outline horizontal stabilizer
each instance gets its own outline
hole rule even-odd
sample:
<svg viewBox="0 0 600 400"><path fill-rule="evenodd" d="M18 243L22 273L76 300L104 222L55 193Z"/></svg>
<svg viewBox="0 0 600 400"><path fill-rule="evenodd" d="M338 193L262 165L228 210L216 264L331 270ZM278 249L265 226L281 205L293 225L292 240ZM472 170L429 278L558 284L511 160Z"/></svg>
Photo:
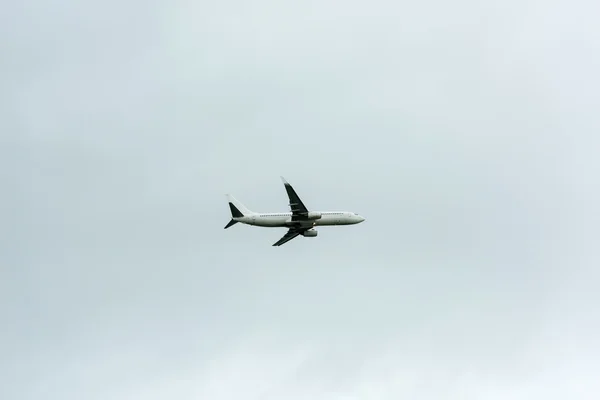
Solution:
<svg viewBox="0 0 600 400"><path fill-rule="evenodd" d="M231 219L228 224L223 228L226 229L232 226L238 222L233 219Z"/></svg>
<svg viewBox="0 0 600 400"><path fill-rule="evenodd" d="M231 212L233 218L241 218L244 216L235 205L231 202L229 202L229 205Z"/></svg>

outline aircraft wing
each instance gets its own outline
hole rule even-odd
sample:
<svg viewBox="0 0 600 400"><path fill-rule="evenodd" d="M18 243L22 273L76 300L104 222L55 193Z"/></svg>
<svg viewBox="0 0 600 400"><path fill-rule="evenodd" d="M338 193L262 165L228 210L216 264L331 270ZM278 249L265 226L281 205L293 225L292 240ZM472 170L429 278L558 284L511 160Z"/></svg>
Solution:
<svg viewBox="0 0 600 400"><path fill-rule="evenodd" d="M280 246L284 244L298 236L301 232L301 230L293 228L292 228L288 230L288 231L280 240L273 244L273 246Z"/></svg>
<svg viewBox="0 0 600 400"><path fill-rule="evenodd" d="M308 214L308 210L299 197L294 189L285 179L286 178L281 177L288 195L289 200L289 204L292 214L292 221L298 220L302 220L306 219Z"/></svg>

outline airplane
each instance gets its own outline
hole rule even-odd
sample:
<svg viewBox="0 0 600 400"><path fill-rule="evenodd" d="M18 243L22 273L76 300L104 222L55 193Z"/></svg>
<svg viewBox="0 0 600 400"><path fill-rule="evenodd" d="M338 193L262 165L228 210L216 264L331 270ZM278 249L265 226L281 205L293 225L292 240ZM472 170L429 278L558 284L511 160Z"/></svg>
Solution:
<svg viewBox="0 0 600 400"><path fill-rule="evenodd" d="M291 212L283 213L259 213L251 211L230 194L226 194L228 200L231 213L231 219L224 229L228 228L239 222L240 223L261 227L284 227L288 228L287 233L279 240L271 246L280 246L295 238L300 235L307 237L316 237L318 233L313 227L318 226L352 225L364 222L365 218L354 212L340 211L309 211L297 194L293 187L286 181L284 177L280 177L283 183L289 198L289 204Z"/></svg>

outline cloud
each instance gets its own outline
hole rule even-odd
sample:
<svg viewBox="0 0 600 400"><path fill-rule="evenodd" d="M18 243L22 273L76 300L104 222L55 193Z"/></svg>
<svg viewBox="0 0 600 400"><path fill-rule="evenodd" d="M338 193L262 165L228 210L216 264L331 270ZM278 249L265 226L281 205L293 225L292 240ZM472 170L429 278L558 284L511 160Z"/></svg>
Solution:
<svg viewBox="0 0 600 400"><path fill-rule="evenodd" d="M420 344L393 341L368 354L362 359L354 357L357 350L348 345L334 352L323 343L318 346L287 342L273 335L259 336L233 344L214 359L204 361L202 368L195 367L181 371L166 373L156 380L148 380L125 388L117 398L163 398L169 395L184 399L210 398L228 400L242 396L249 399L266 400L284 397L291 399L371 399L384 400L405 397L427 399L442 396L453 399L494 399L508 397L520 399L542 396L552 399L571 394L583 399L593 399L598 387L593 378L593 365L584 359L565 356L560 349L566 344L565 338L557 340L546 337L539 337L538 343L524 352L505 368L487 368L471 359L445 359L430 348L424 341ZM346 379L339 380L340 367Z"/></svg>
<svg viewBox="0 0 600 400"><path fill-rule="evenodd" d="M597 6L589 2L431 2L420 3L315 1L292 4L277 2L85 2L13 3L0 15L3 56L0 66L0 178L4 189L0 243L0 373L8 379L0 389L1 398L166 398L257 399L520 398L597 398L598 388L592 372L598 370L597 245L598 100ZM311 209L349 209L366 216L366 223L346 229L321 229L317 239L300 238L274 250L271 246L284 232L243 226L222 230L229 217L223 193L232 193L255 211L284 211L288 202L277 176L285 175Z"/></svg>

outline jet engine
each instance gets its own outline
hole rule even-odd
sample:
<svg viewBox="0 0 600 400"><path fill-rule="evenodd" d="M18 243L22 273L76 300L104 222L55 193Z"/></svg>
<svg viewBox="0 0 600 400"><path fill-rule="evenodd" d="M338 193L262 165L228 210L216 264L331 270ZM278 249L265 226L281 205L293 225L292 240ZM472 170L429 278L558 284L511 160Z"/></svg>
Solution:
<svg viewBox="0 0 600 400"><path fill-rule="evenodd" d="M315 230L313 228L302 233L303 236L306 237L316 237L318 234L319 233Z"/></svg>
<svg viewBox="0 0 600 400"><path fill-rule="evenodd" d="M318 212L308 212L307 219L312 220L316 220L322 218L322 214Z"/></svg>

